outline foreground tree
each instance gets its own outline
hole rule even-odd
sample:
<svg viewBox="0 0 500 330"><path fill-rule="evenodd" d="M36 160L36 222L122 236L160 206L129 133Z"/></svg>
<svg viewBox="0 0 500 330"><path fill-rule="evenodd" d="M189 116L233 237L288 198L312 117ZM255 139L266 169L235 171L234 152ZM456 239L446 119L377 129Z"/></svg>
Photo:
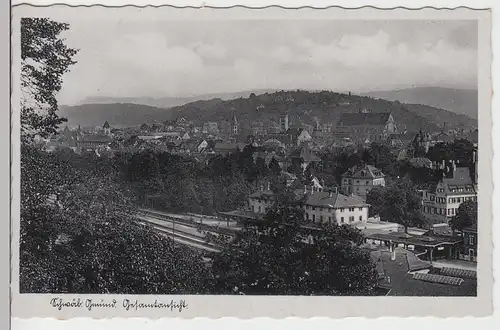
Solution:
<svg viewBox="0 0 500 330"><path fill-rule="evenodd" d="M163 294L170 293L187 294L207 293L207 270L199 254L186 248L175 245L173 241L160 235L150 228L137 224L133 218L135 209L123 193L112 174L104 172L108 167L95 168L95 163L88 163L88 168L58 167L59 171L66 169L59 177L44 177L52 174L52 169L43 167L53 156L30 152L33 162L23 164L27 167L22 180L22 196L24 201L33 201L22 203L20 245L20 282L21 292L42 293L98 293ZM57 203L48 203L38 196L57 194ZM52 163L64 163L59 158ZM72 178L71 172L77 172Z"/></svg>
<svg viewBox="0 0 500 330"><path fill-rule="evenodd" d="M375 208L371 212L374 214L378 213L383 220L400 224L404 227L406 233L408 232L408 228L412 226L421 226L426 223L421 211L421 199L416 193L414 187L406 183L395 185L395 186L372 189L367 196L367 202Z"/></svg>
<svg viewBox="0 0 500 330"><path fill-rule="evenodd" d="M68 71L70 66L76 63L72 58L77 54L77 50L68 47L59 35L70 28L68 24L55 22L45 18L21 18L21 25L21 103L21 136L23 140L29 142L36 135L46 137L56 132L58 126L66 120L57 116L58 105L56 97L62 86L62 76Z"/></svg>
<svg viewBox="0 0 500 330"><path fill-rule="evenodd" d="M451 224L452 228L455 230L461 231L465 228L471 226L475 224L477 225L478 216L477 201L468 200L461 203L459 207L456 215L452 217Z"/></svg>
<svg viewBox="0 0 500 330"><path fill-rule="evenodd" d="M358 248L364 239L358 230L347 226L325 225L319 230L309 231L299 226L304 223L303 213L298 209L282 205L266 214L263 224L247 227L241 234L240 240L237 246L227 248L215 257L212 268L215 279L215 289L217 293L257 295L262 294L275 295L371 295L377 282L377 274L369 254Z"/></svg>

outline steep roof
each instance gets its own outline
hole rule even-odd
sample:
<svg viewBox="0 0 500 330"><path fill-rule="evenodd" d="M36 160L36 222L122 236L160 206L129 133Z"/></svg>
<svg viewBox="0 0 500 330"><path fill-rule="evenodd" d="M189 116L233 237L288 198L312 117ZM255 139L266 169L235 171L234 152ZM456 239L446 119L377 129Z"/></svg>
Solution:
<svg viewBox="0 0 500 330"><path fill-rule="evenodd" d="M110 126L108 122L109 121L105 121L104 126L103 124L103 128L110 128Z"/></svg>
<svg viewBox="0 0 500 330"><path fill-rule="evenodd" d="M302 158L304 162L317 162L321 161L321 158L312 152L309 147L309 143L303 143L302 145L290 153L288 157L292 159L293 158Z"/></svg>
<svg viewBox="0 0 500 330"><path fill-rule="evenodd" d="M391 113L387 112L385 113L343 113L340 118L338 122L339 126L359 126L363 125L380 126L385 126L391 115Z"/></svg>
<svg viewBox="0 0 500 330"><path fill-rule="evenodd" d="M350 169L345 173L341 176L346 177L360 179L371 179L382 178L386 176L377 168L371 165L362 165L364 166L354 167Z"/></svg>
<svg viewBox="0 0 500 330"><path fill-rule="evenodd" d="M302 200L304 204L313 206L335 208L363 207L369 206L368 204L360 198L356 196L349 196L343 195L339 193L332 193L324 191L314 191L312 194L309 190L304 196L304 190L298 190L295 192L297 196L303 195Z"/></svg>
<svg viewBox="0 0 500 330"><path fill-rule="evenodd" d="M453 172L452 177L446 177L442 179L442 183L444 187L446 195L451 195L455 194L458 195L463 194L468 192L470 193L475 192L474 185L470 176L469 168L465 167L457 167Z"/></svg>
<svg viewBox="0 0 500 330"><path fill-rule="evenodd" d="M254 198L269 199L274 198L274 193L272 190L264 189L265 190L260 190L253 193L249 195L250 198Z"/></svg>
<svg viewBox="0 0 500 330"><path fill-rule="evenodd" d="M415 157L410 160L410 165L414 167L421 168L425 167L430 168L432 168L432 161L427 158L423 157Z"/></svg>

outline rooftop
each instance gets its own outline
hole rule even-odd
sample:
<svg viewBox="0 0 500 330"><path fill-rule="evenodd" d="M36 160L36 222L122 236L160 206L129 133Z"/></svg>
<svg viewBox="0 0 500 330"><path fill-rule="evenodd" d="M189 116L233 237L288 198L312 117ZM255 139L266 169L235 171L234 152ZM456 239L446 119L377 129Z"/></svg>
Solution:
<svg viewBox="0 0 500 330"><path fill-rule="evenodd" d="M469 168L465 167L458 167L452 171L452 177L446 177L442 179L442 183L444 187L446 195L461 194L468 192L471 193L475 192L475 188L472 181Z"/></svg>
<svg viewBox="0 0 500 330"><path fill-rule="evenodd" d="M477 280L465 278L461 285L455 285L427 282L413 278L413 274L409 273L412 269L416 269L420 268L424 269L429 267L429 265L422 264L420 260L412 252L399 248L395 248L395 260L391 260L390 252L386 251L377 251L377 253L372 253L372 259L376 262L377 268L385 277L390 278L390 281L381 281L384 287L390 288L388 296L477 296Z"/></svg>
<svg viewBox="0 0 500 330"><path fill-rule="evenodd" d="M350 169L345 173L344 172L343 176L352 178L361 179L371 179L382 178L386 176L377 168L371 165L362 165L364 166L354 167Z"/></svg>
<svg viewBox="0 0 500 330"><path fill-rule="evenodd" d="M289 158L300 158L305 162L317 162L321 161L321 158L315 154L310 150L309 143L305 142L307 143L304 143L298 148L293 151L289 154Z"/></svg>
<svg viewBox="0 0 500 330"><path fill-rule="evenodd" d="M296 190L295 194L302 200L305 205L334 208L364 207L368 206L368 204L360 198L356 196L346 196L339 193L328 192L324 191L313 191L315 192L307 191L305 195L303 190Z"/></svg>
<svg viewBox="0 0 500 330"><path fill-rule="evenodd" d="M392 241L393 243L400 244L412 245L428 247L434 247L444 245L452 245L461 241L461 238L457 238L444 236L435 236L419 235L407 234L403 232L388 232L386 233L375 233L371 235L367 236L367 238L376 240L387 241Z"/></svg>

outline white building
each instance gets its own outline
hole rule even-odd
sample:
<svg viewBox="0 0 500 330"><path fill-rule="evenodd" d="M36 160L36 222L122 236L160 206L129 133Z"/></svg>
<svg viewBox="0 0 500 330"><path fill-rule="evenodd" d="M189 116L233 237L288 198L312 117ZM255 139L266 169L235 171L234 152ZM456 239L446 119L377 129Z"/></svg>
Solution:
<svg viewBox="0 0 500 330"><path fill-rule="evenodd" d="M322 223L328 222L329 223L345 224L366 223L368 219L368 211L369 205L364 202L361 198L353 195L348 196L332 191L326 191L316 190L313 186L308 191L307 186L303 193L305 197L303 200L303 206L305 214L305 219L313 222Z"/></svg>
<svg viewBox="0 0 500 330"><path fill-rule="evenodd" d="M450 167L449 165L449 170L433 189L419 191L422 198L422 210L425 216L437 223L446 223L450 221L453 216L457 214L458 209L461 203L468 200L472 200L477 201L477 188L470 175L469 167L457 167L453 161Z"/></svg>
<svg viewBox="0 0 500 330"><path fill-rule="evenodd" d="M313 186L309 187L305 186L303 190L295 191L296 201L301 203L304 213L305 220L317 223L357 224L362 223L366 223L368 219L368 211L369 205L357 196L346 196L334 191L326 191L318 189ZM252 212L259 214L264 214L274 205L275 199L275 195L268 187L267 189L261 188L261 190L250 195L249 198L249 207Z"/></svg>
<svg viewBox="0 0 500 330"><path fill-rule="evenodd" d="M343 194L347 195L354 194L365 199L367 194L372 187L377 186L385 186L385 176L380 170L375 167L371 165L363 165L365 166L351 168L347 172L342 175L341 186L341 190Z"/></svg>
<svg viewBox="0 0 500 330"><path fill-rule="evenodd" d="M275 201L275 196L271 189L269 183L266 190L264 187L261 187L260 191L255 192L249 196L248 202L249 208L252 212L259 214L265 214L273 205Z"/></svg>

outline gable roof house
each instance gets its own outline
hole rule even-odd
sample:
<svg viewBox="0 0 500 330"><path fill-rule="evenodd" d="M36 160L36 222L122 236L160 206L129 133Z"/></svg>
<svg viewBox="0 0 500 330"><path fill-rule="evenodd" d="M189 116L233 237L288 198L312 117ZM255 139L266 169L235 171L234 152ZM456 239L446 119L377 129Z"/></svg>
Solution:
<svg viewBox="0 0 500 330"><path fill-rule="evenodd" d="M426 217L436 223L447 223L456 214L461 203L467 200L477 200L477 188L471 176L469 167L457 167L455 162L452 161L450 166L447 166L442 179L435 185L431 189L419 191L423 202L422 211Z"/></svg>
<svg viewBox="0 0 500 330"><path fill-rule="evenodd" d="M370 164L361 166L350 168L347 172L342 175L341 184L341 189L344 194L354 194L362 198L366 198L367 193L375 186L385 186L385 176L383 172Z"/></svg>
<svg viewBox="0 0 500 330"><path fill-rule="evenodd" d="M309 164L314 163L320 162L323 160L318 156L310 149L309 142L305 142L289 154L287 158L287 162L291 165L295 164L299 164L302 168L305 172L305 170Z"/></svg>

